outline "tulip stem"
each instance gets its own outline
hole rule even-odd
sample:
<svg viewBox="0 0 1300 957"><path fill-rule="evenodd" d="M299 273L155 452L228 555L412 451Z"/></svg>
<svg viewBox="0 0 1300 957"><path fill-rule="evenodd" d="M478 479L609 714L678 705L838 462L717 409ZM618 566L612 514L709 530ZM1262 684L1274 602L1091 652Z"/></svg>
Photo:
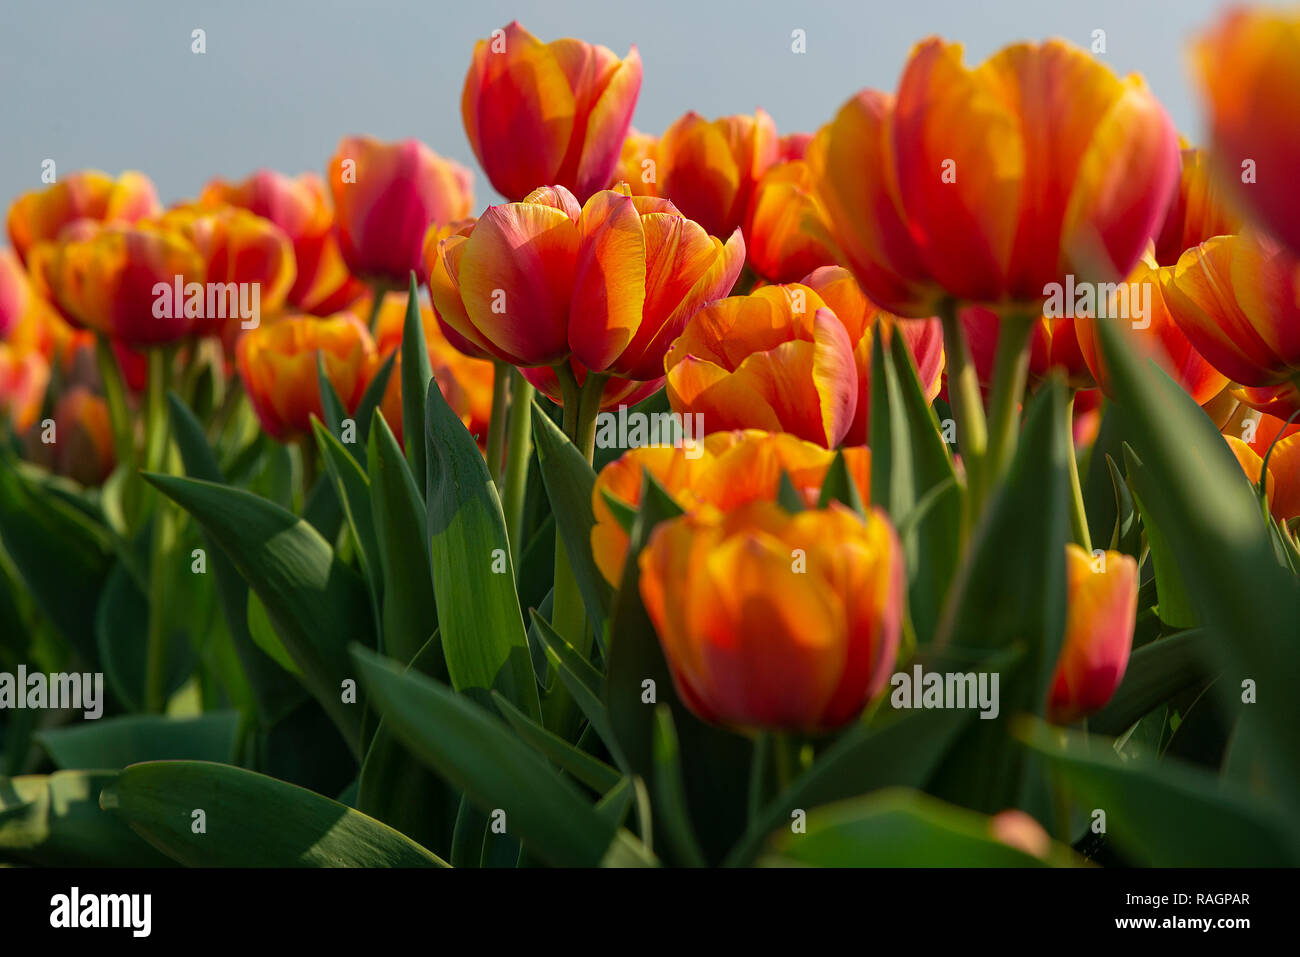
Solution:
<svg viewBox="0 0 1300 957"><path fill-rule="evenodd" d="M384 299L388 290L386 285L381 281L377 281L371 286L372 302L367 322L367 329L373 337L376 332L378 319Z"/></svg>
<svg viewBox="0 0 1300 957"><path fill-rule="evenodd" d="M119 465L132 465L135 460L133 429L128 416L125 387L122 373L108 338L102 334L96 334L96 359L105 394L113 434L116 460Z"/></svg>
<svg viewBox="0 0 1300 957"><path fill-rule="evenodd" d="M526 488L531 452L532 407L534 388L518 370L511 370L511 407L509 419L508 448L503 497L503 505L514 568L518 571L523 549L523 516Z"/></svg>
<svg viewBox="0 0 1300 957"><path fill-rule="evenodd" d="M989 444L983 479L984 483L983 493L986 497L1002 479L1013 457L1018 438L1020 419L1019 410L1027 380L1029 361L1029 346L1034 317L1023 313L1013 312L1004 316L1000 323L996 350L992 397L989 412Z"/></svg>
<svg viewBox="0 0 1300 957"><path fill-rule="evenodd" d="M500 492L503 488L502 468L506 441L506 428L508 408L510 404L510 394L511 368L508 364L498 360L493 362L494 369L492 406L488 430L486 455L490 476Z"/></svg>
<svg viewBox="0 0 1300 957"><path fill-rule="evenodd" d="M1073 436L1073 413L1075 398L1075 390L1070 390L1067 401L1063 404L1064 408L1062 426L1068 451L1067 462L1071 493L1071 522L1074 541L1087 552L1091 553L1092 547L1083 498L1076 451Z"/></svg>
<svg viewBox="0 0 1300 957"><path fill-rule="evenodd" d="M955 300L947 299L940 306L948 379L948 393L958 432L959 444L966 472L968 489L965 526L969 527L971 514L975 512L982 498L981 478L987 446L987 428L977 373L957 312Z"/></svg>
<svg viewBox="0 0 1300 957"><path fill-rule="evenodd" d="M159 493L154 511L149 572L149 614L147 639L145 697L146 711L160 714L165 706L167 658L166 600L169 565L176 534L176 514L170 502ZM153 472L170 471L168 414L165 398L174 352L169 348L154 348L148 352L144 467Z"/></svg>

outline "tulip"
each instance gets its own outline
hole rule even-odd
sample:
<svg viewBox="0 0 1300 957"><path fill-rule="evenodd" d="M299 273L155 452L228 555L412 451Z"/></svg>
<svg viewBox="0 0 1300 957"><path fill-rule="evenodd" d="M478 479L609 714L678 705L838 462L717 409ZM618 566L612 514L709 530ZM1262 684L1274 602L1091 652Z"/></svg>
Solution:
<svg viewBox="0 0 1300 957"><path fill-rule="evenodd" d="M8 218L9 237L20 259L27 263L29 252L38 244L54 241L68 224L83 220L102 223L132 223L155 214L161 209L152 182L141 173L128 171L116 179L96 170L74 172L45 189L22 194L10 207Z"/></svg>
<svg viewBox="0 0 1300 957"><path fill-rule="evenodd" d="M625 187L631 195L657 196L657 159L658 137L629 128L620 151L620 156L610 186L614 188Z"/></svg>
<svg viewBox="0 0 1300 957"><path fill-rule="evenodd" d="M742 115L726 116L710 122L695 112L687 113L671 125L659 140L656 148L658 195L672 201L687 217L696 221L711 235L726 235L745 224L755 188L766 172L778 159L779 144L774 124L767 113L759 108L753 117Z"/></svg>
<svg viewBox="0 0 1300 957"><path fill-rule="evenodd" d="M85 238L61 240L52 249L44 272L56 303L70 321L133 347L169 344L193 333L199 327L198 317L173 295L178 276L182 287L205 281L204 259L191 243L175 231L150 221L131 225L108 225L94 228Z"/></svg>
<svg viewBox="0 0 1300 957"><path fill-rule="evenodd" d="M466 133L477 158L493 187L510 201L519 201L544 184L560 184L583 201L610 183L640 89L643 68L635 46L622 61L608 48L569 38L543 44L516 21L476 44L462 94L462 116Z"/></svg>
<svg viewBox="0 0 1300 957"><path fill-rule="evenodd" d="M1064 640L1056 665L1047 701L1047 719L1060 724L1072 723L1100 709L1110 700L1124 675L1130 652L1136 619L1138 584L1137 562L1130 556L1113 550L1095 557L1071 542L1066 546L1067 616Z"/></svg>
<svg viewBox="0 0 1300 957"><path fill-rule="evenodd" d="M252 405L265 431L281 442L310 432L310 417L324 418L318 378L317 355L321 356L327 377L348 413L357 408L375 359L375 346L364 324L354 314L344 311L330 317L291 316L249 331L238 340L237 366Z"/></svg>
<svg viewBox="0 0 1300 957"><path fill-rule="evenodd" d="M114 439L106 401L83 385L77 385L62 394L54 406L52 418L55 425L54 441L47 444L36 434L30 435L27 444L30 458L55 473L72 479L87 487L99 486L113 470L115 464ZM32 433L38 433L41 426L33 426Z"/></svg>
<svg viewBox="0 0 1300 957"><path fill-rule="evenodd" d="M745 730L763 728L807 732L836 728L853 719L885 686L898 654L905 582L903 555L897 535L881 510L873 509L865 520L837 503L829 509L789 514L773 503L757 502L732 512L688 515L659 525L639 557L641 594L682 701L703 720Z"/></svg>
<svg viewBox="0 0 1300 957"><path fill-rule="evenodd" d="M0 342L0 420L8 419L16 433L22 433L33 425L40 413L50 375L49 365L40 353L32 351L20 352L7 343Z"/></svg>
<svg viewBox="0 0 1300 957"><path fill-rule="evenodd" d="M420 309L422 327L431 368L443 397L471 434L484 442L492 409L493 367L491 363L466 356L451 345L442 334L432 308L421 302ZM404 448L401 382L401 348L407 304L406 295L399 293L388 293L380 307L375 331L376 355L371 374L386 362L388 355L396 353L394 364L380 407L388 424Z"/></svg>
<svg viewBox="0 0 1300 957"><path fill-rule="evenodd" d="M1162 266L1173 266L1185 251L1215 236L1239 233L1242 226L1241 218L1229 204L1216 178L1211 174L1209 161L1203 150L1185 147L1181 152L1181 171L1175 194L1156 239L1155 259Z"/></svg>
<svg viewBox="0 0 1300 957"><path fill-rule="evenodd" d="M599 402L599 411L613 410L621 406L633 406L662 389L665 380L663 376L648 380L639 380L609 375L604 383ZM558 405L564 405L564 389L563 384L553 368L543 366L523 369L522 373L527 382ZM585 384L589 373L585 367L572 358L568 365L580 390Z"/></svg>
<svg viewBox="0 0 1300 957"><path fill-rule="evenodd" d="M440 319L485 354L518 366L554 366L572 355L590 371L644 381L662 376L664 351L702 304L729 291L743 265L744 243L738 231L724 244L681 215L671 203L651 197L632 197L610 189L596 193L581 209L568 189L561 186L536 190L522 202L492 207L471 227L441 240L430 251L430 291Z"/></svg>
<svg viewBox="0 0 1300 957"><path fill-rule="evenodd" d="M1300 199L1294 178L1300 167L1300 126L1294 120L1300 113L1300 11L1232 9L1195 46L1195 67L1208 106L1212 151L1224 183L1253 219L1289 248L1291 254L1300 258Z"/></svg>
<svg viewBox="0 0 1300 957"><path fill-rule="evenodd" d="M1300 437L1293 433L1279 439L1264 450L1268 457L1266 473L1264 460L1254 447L1234 435L1225 435L1225 439L1251 484L1257 487L1263 474L1265 482L1265 500L1273 517L1281 524L1300 515Z"/></svg>
<svg viewBox="0 0 1300 957"><path fill-rule="evenodd" d="M709 304L692 318L665 358L668 397L675 412L701 414L707 431L749 428L788 432L831 449L844 440L854 420L860 390L852 343L845 326L812 288L797 283L759 288L753 295L728 298Z"/></svg>
<svg viewBox="0 0 1300 957"><path fill-rule="evenodd" d="M9 248L2 248L0 252L0 340L7 340L27 314L32 305L32 293L30 283L22 264L15 254Z"/></svg>
<svg viewBox="0 0 1300 957"><path fill-rule="evenodd" d="M343 138L329 164L329 181L335 208L337 238L347 267L364 280L404 288L412 269L424 281L423 241L431 223L446 223L468 216L473 208L472 174L459 164L442 158L414 138L392 144L361 136Z"/></svg>
<svg viewBox="0 0 1300 957"><path fill-rule="evenodd" d="M1185 252L1173 268L1161 271L1160 280L1170 314L1191 344L1214 368L1241 386L1233 393L1248 405L1284 418L1300 407L1295 384L1300 375L1300 262L1269 237L1250 229L1237 236L1217 236Z"/></svg>
<svg viewBox="0 0 1300 957"><path fill-rule="evenodd" d="M298 312L328 315L352 305L365 293L365 286L348 271L334 233L334 212L323 180L315 173L306 173L294 178L264 168L235 184L216 178L204 188L198 204L205 206L236 205L274 223L291 240L296 266L296 278L287 295L287 303Z"/></svg>
<svg viewBox="0 0 1300 957"><path fill-rule="evenodd" d="M783 472L805 505L814 508L835 453L786 433L771 433L753 429L708 434L694 447L661 445L633 448L601 470L593 487L592 504L595 521L591 535L592 554L600 571L612 586L619 587L630 538L615 516L607 500L607 495L635 510L641 504L643 473L648 471L684 511L712 508L728 511L756 501L775 501ZM870 454L867 448L844 448L845 463L863 501L870 501Z"/></svg>
<svg viewBox="0 0 1300 957"><path fill-rule="evenodd" d="M854 347L853 353L858 376L858 395L856 412L844 441L854 445L867 444L870 423L871 357L875 329L883 329L886 344L895 332L901 335L917 369L918 380L927 402L933 402L941 388L945 360L942 325L938 320L902 320L881 309L869 300L848 269L837 266L826 266L816 270L802 280L803 284L816 291L845 326Z"/></svg>
<svg viewBox="0 0 1300 957"><path fill-rule="evenodd" d="M831 248L825 214L813 192L814 181L811 169L802 159L777 164L768 170L756 187L745 235L751 264L757 274L769 282L793 282L820 267L834 264L836 255Z"/></svg>

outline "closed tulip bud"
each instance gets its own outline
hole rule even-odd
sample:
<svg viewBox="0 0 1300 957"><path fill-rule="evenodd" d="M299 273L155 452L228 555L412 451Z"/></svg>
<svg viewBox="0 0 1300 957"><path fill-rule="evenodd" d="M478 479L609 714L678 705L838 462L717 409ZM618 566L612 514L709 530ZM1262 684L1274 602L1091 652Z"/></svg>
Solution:
<svg viewBox="0 0 1300 957"><path fill-rule="evenodd" d="M640 591L682 701L703 720L739 729L773 729L812 732L835 728L853 719L885 686L898 654L905 582L903 556L897 535L882 512L874 508L865 520L842 506L790 514L772 503L755 503L728 513L695 513L659 525L640 557Z"/></svg>
<svg viewBox="0 0 1300 957"><path fill-rule="evenodd" d="M141 173L129 171L115 179L98 170L72 172L45 189L22 194L10 207L8 218L8 233L18 257L26 263L29 251L39 244L54 241L68 224L83 220L101 223L130 223L159 213L160 207L153 183Z"/></svg>
<svg viewBox="0 0 1300 957"><path fill-rule="evenodd" d="M329 194L321 177L314 173L305 173L293 178L272 170L262 169L236 184L217 179L210 182L201 193L199 204L205 206L237 206L269 221L285 233L292 244L296 268L294 282L287 295L287 304L296 311L318 315L328 315L350 306L365 294L365 285L352 275L343 259L334 230L334 215Z"/></svg>
<svg viewBox="0 0 1300 957"><path fill-rule="evenodd" d="M113 470L115 463L112 429L106 401L83 385L77 385L63 393L55 404L52 416L56 429L54 442L41 442L39 424L32 426L26 445L30 458L57 474L68 477L87 487L99 486Z"/></svg>
<svg viewBox="0 0 1300 957"><path fill-rule="evenodd" d="M595 521L591 534L592 555L605 578L615 587L619 586L629 544L629 535L612 512L607 495L635 510L641 503L644 472L649 472L685 512L711 508L728 511L756 501L776 501L783 472L805 505L814 508L835 453L786 433L775 433L753 430L717 432L676 445L645 446L632 449L602 469L593 487L592 504ZM846 465L863 501L870 501L870 451L862 446L843 450Z"/></svg>
<svg viewBox="0 0 1300 957"><path fill-rule="evenodd" d="M515 21L476 44L462 93L462 116L466 133L477 158L492 185L510 201L518 201L543 184L560 184L583 201L610 183L640 90L643 69L635 46L622 61L608 48L568 38L545 44Z"/></svg>
<svg viewBox="0 0 1300 957"><path fill-rule="evenodd" d="M440 319L482 353L518 366L553 366L572 356L589 371L646 381L664 375L663 354L693 314L706 302L730 291L744 263L744 243L738 231L724 244L684 217L667 201L609 190L598 192L581 208L569 190L559 186L537 189L522 202L490 207L476 223L440 240L430 252L430 291Z"/></svg>
<svg viewBox="0 0 1300 957"><path fill-rule="evenodd" d="M1095 557L1073 543L1066 545L1067 615L1065 636L1056 666L1047 702L1047 718L1056 723L1071 723L1102 708L1111 698L1121 682L1128 662L1136 619L1138 584L1137 562L1130 556L1113 550Z"/></svg>
<svg viewBox="0 0 1300 957"><path fill-rule="evenodd" d="M1300 194L1296 189L1295 176L1300 167L1300 126L1294 119L1300 112L1300 12L1237 8L1225 14L1195 45L1194 63L1207 105L1213 157L1223 182L1256 222L1278 238L1294 256L1300 257Z"/></svg>
<svg viewBox="0 0 1300 957"><path fill-rule="evenodd" d="M187 305L188 291L178 298L174 292L178 281L183 291L191 284L205 282L204 259L191 243L174 230L148 220L134 225L109 225L95 228L84 237L60 241L53 247L44 273L50 284L55 302L70 320L134 348L172 343L194 333L200 324L198 310Z"/></svg>
<svg viewBox="0 0 1300 957"><path fill-rule="evenodd" d="M1255 408L1285 418L1300 407L1295 384L1300 377L1300 261L1268 236L1249 229L1236 236L1217 236L1185 252L1174 267L1160 272L1160 279L1165 302L1173 319L1195 349L1218 371L1241 386L1233 394Z"/></svg>
<svg viewBox="0 0 1300 957"><path fill-rule="evenodd" d="M858 399L853 421L845 437L846 442L856 445L867 443L870 423L871 359L875 330L883 330L886 348L894 333L901 335L916 367L919 382L927 402L933 402L941 390L945 359L941 321L936 319L904 320L883 310L870 300L848 270L838 266L824 266L802 279L803 284L815 290L843 323L854 346L853 353L858 376Z"/></svg>
<svg viewBox="0 0 1300 957"><path fill-rule="evenodd" d="M49 364L39 352L31 351L20 352L7 343L0 341L0 420L8 419L16 433L22 433L33 425L40 413L50 375Z"/></svg>
<svg viewBox="0 0 1300 957"><path fill-rule="evenodd" d="M760 108L753 116L741 115L727 116L711 121L694 112L687 113L672 124L659 140L655 152L658 165L658 195L668 199L688 217L696 221L711 235L726 235L745 224L755 189L766 172L779 159L779 141L771 117Z"/></svg>
<svg viewBox="0 0 1300 957"><path fill-rule="evenodd" d="M292 316L248 331L238 340L237 368L253 407L264 429L280 442L309 433L311 416L324 417L319 387L317 355L322 357L326 375L348 413L357 408L375 359L375 347L365 324L348 311L330 317Z"/></svg>
<svg viewBox="0 0 1300 957"><path fill-rule="evenodd" d="M443 224L469 216L473 207L472 174L459 164L442 158L416 139L386 144L370 137L356 136L343 138L329 164L329 182L334 202L336 231L344 261L352 272L365 280L404 288L412 269L424 282L423 244L431 223Z"/></svg>
<svg viewBox="0 0 1300 957"><path fill-rule="evenodd" d="M732 297L714 302L697 312L665 357L668 397L675 412L701 414L707 431L749 428L788 432L831 449L843 441L854 420L860 387L851 340L845 326L813 289L797 283L759 288L753 295Z"/></svg>

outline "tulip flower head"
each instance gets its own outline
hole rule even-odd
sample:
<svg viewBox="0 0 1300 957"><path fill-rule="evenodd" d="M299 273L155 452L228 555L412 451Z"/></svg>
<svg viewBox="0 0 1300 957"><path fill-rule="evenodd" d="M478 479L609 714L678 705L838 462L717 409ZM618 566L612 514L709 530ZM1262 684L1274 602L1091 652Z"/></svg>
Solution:
<svg viewBox="0 0 1300 957"><path fill-rule="evenodd" d="M99 223L131 223L157 214L161 210L153 183L141 173L128 171L116 179L96 170L73 172L45 189L23 194L11 205L8 216L8 232L15 251L23 262L27 262L29 252L38 244L54 241L67 225L80 221Z"/></svg>

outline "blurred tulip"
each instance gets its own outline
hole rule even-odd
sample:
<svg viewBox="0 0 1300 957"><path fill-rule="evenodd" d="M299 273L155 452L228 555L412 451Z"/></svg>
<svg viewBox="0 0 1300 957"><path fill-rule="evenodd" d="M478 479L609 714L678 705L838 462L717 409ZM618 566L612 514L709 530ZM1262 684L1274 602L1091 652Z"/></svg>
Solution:
<svg viewBox="0 0 1300 957"><path fill-rule="evenodd" d="M365 324L348 311L329 317L293 316L250 330L238 340L237 366L252 405L264 429L280 442L309 433L311 415L324 419L317 368L317 353L322 357L326 374L348 413L357 408L377 353Z"/></svg>
<svg viewBox="0 0 1300 957"><path fill-rule="evenodd" d="M205 206L234 205L272 222L284 232L292 244L296 266L295 280L287 295L288 305L301 312L327 316L351 305L366 293L365 285L349 273L333 229L334 214L324 182L316 173L307 173L291 178L272 170L262 169L236 184L215 178L204 189L198 202Z"/></svg>
<svg viewBox="0 0 1300 957"><path fill-rule="evenodd" d="M1067 617L1064 641L1056 665L1047 704L1048 719L1059 724L1072 723L1102 708L1112 697L1126 671L1136 619L1138 586L1137 563L1132 557L1117 551L1108 551L1095 557L1071 542L1066 546L1067 600Z"/></svg>
<svg viewBox="0 0 1300 957"><path fill-rule="evenodd" d="M641 381L663 376L663 354L698 308L729 291L743 266L744 243L738 231L724 244L681 216L671 203L651 197L630 197L613 189L596 193L582 208L564 187L538 188L522 202L490 207L475 224L442 239L429 252L430 291L440 319L483 353L518 366L553 366L572 355L588 370Z"/></svg>
<svg viewBox="0 0 1300 957"><path fill-rule="evenodd" d="M25 270L15 253L7 248L0 248L0 341L8 339L32 307L32 289Z"/></svg>
<svg viewBox="0 0 1300 957"><path fill-rule="evenodd" d="M629 128L621 148L619 160L610 183L611 189L626 185L628 192L633 195L657 196L657 157L658 137Z"/></svg>
<svg viewBox="0 0 1300 957"><path fill-rule="evenodd" d="M1217 235L1235 234L1241 230L1241 217L1229 206L1221 188L1211 173L1207 156L1203 150L1185 147L1181 152L1181 171L1175 195L1156 239L1155 258L1159 266L1175 265L1183 252Z"/></svg>
<svg viewBox="0 0 1300 957"><path fill-rule="evenodd" d="M1300 434L1292 433L1276 440L1271 446L1264 446L1264 454L1268 454L1267 473L1265 479L1265 496L1271 514L1280 523L1300 516ZM1258 486L1265 464L1257 448L1230 434L1225 434L1225 439L1252 485Z"/></svg>
<svg viewBox="0 0 1300 957"><path fill-rule="evenodd" d="M622 61L608 48L568 38L545 44L515 21L476 44L462 94L462 116L466 133L477 158L493 187L510 201L520 201L539 186L559 183L583 201L610 183L641 87L642 67L635 45Z"/></svg>
<svg viewBox="0 0 1300 957"><path fill-rule="evenodd" d="M82 384L63 392L55 404L52 416L55 427L52 442L42 441L40 425L32 426L26 444L30 459L46 467L49 471L68 477L87 487L100 486L115 467L113 436L107 404L104 399Z"/></svg>
<svg viewBox="0 0 1300 957"><path fill-rule="evenodd" d="M174 342L194 332L200 323L184 299L177 301L174 293L178 282L183 288L206 281L203 258L193 245L174 230L148 221L132 225L109 225L96 228L84 238L61 240L52 249L45 273L57 304L69 320L133 347L160 345Z"/></svg>
<svg viewBox="0 0 1300 957"><path fill-rule="evenodd" d="M1235 436L1224 435L1226 442L1252 485L1257 487L1264 469L1262 457L1254 451L1251 446ZM1271 510L1275 494L1275 479L1271 469L1265 477L1265 490L1266 498Z"/></svg>
<svg viewBox="0 0 1300 957"><path fill-rule="evenodd" d="M814 181L810 167L801 159L776 164L766 172L756 187L745 234L750 263L759 276L770 282L793 282L822 266L829 266L835 262L835 255L830 248L829 231L824 212L813 192Z"/></svg>
<svg viewBox="0 0 1300 957"><path fill-rule="evenodd" d="M859 388L853 345L846 327L813 289L797 283L760 288L751 295L717 300L696 313L665 356L668 396L675 412L701 414L707 432L751 427L788 432L831 449L842 443L855 418Z"/></svg>
<svg viewBox="0 0 1300 957"><path fill-rule="evenodd" d="M901 320L872 303L848 270L838 266L827 266L816 270L802 280L803 284L816 291L844 325L854 346L853 354L858 376L858 399L853 421L845 437L847 444L867 444L870 423L871 359L875 329L883 329L887 345L894 331L900 334L917 368L918 379L927 402L933 402L940 390L945 363L942 326L938 319L918 320Z"/></svg>
<svg viewBox="0 0 1300 957"><path fill-rule="evenodd" d="M106 223L116 222L131 223L159 212L160 206L152 182L141 173L129 171L115 179L100 171L86 170L71 173L45 189L22 194L11 206L8 215L8 230L11 241L20 259L27 263L29 251L39 243L54 241L68 224L81 220Z"/></svg>
<svg viewBox="0 0 1300 957"><path fill-rule="evenodd" d="M432 371L444 398L472 435L477 436L481 446L485 444L492 404L494 371L491 363L466 356L449 343L443 335L432 308L421 302L420 307L422 328ZM401 293L389 293L381 305L376 324L376 355L372 369L377 371L390 354L396 353L394 364L380 407L388 424L404 448L401 378L401 348L408 297Z"/></svg>
<svg viewBox="0 0 1300 957"><path fill-rule="evenodd" d="M774 124L766 112L759 108L752 117L745 115L725 116L711 122L693 111L676 120L658 141L655 153L657 163L658 195L670 200L687 217L697 222L711 235L726 235L745 225L753 195L759 181L778 158L779 144Z"/></svg>
<svg viewBox="0 0 1300 957"><path fill-rule="evenodd" d="M629 545L629 535L617 520L606 499L606 494L635 510L641 503L644 472L649 472L686 512L712 507L726 512L755 501L775 501L783 472L788 476L796 492L809 508L816 506L826 474L836 454L787 433L775 433L753 430L718 432L705 436L695 447L662 445L633 448L602 469L593 487L592 504L595 521L591 534L592 554L600 571L613 587L619 586ZM864 447L843 449L846 466L863 502L870 501L870 451Z"/></svg>
<svg viewBox="0 0 1300 957"><path fill-rule="evenodd" d="M413 269L422 283L426 278L423 251L424 238L431 224L443 224L469 216L473 208L472 173L461 165L441 157L416 139L386 144L371 137L357 136L343 138L329 164L329 181L334 203L336 232L344 260L351 271L364 280L404 288Z"/></svg>
<svg viewBox="0 0 1300 957"><path fill-rule="evenodd" d="M842 506L790 514L773 503L758 502L728 513L695 513L659 525L640 557L640 590L682 701L703 720L740 729L772 728L808 732L834 728L851 720L884 688L898 653L905 583L903 553L896 534L882 511L873 508L865 520Z"/></svg>
<svg viewBox="0 0 1300 957"><path fill-rule="evenodd" d="M1300 163L1300 59L1300 11L1233 8L1195 45L1194 61L1208 109L1213 155L1223 182L1251 217L1288 247L1292 255L1300 257L1300 195L1294 182Z"/></svg>
<svg viewBox="0 0 1300 957"><path fill-rule="evenodd" d="M0 420L8 420L15 432L20 434L30 428L40 413L50 375L49 365L40 353L32 351L20 352L7 343L0 342Z"/></svg>
<svg viewBox="0 0 1300 957"><path fill-rule="evenodd" d="M1213 367L1242 387L1235 393L1240 400L1284 419L1300 406L1295 384L1300 375L1300 262L1269 237L1249 229L1237 236L1217 236L1182 254L1176 266L1161 271L1160 280L1167 309L1189 342Z"/></svg>

